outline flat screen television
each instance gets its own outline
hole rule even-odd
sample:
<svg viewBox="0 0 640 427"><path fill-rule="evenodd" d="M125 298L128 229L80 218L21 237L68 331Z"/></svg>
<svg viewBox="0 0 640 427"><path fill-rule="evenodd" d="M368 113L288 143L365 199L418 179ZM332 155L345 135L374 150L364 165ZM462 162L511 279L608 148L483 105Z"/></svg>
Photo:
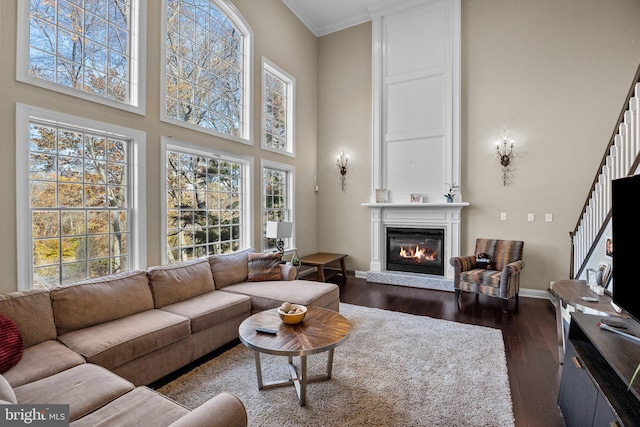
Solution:
<svg viewBox="0 0 640 427"><path fill-rule="evenodd" d="M613 251L612 255L613 293L612 298L614 303L623 309L637 321L640 321L640 211L638 207L640 200L640 175L635 175L618 179L612 180L612 229Z"/></svg>

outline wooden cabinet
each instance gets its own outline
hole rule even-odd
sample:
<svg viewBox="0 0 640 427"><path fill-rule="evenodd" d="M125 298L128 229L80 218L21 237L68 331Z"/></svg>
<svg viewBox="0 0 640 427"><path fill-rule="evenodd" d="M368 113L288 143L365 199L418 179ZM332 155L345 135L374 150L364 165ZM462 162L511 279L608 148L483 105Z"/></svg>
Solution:
<svg viewBox="0 0 640 427"><path fill-rule="evenodd" d="M601 329L597 325L601 317L580 313L573 313L569 331L558 402L567 427L601 426L606 427L623 426L627 427L640 426L640 381L635 381L632 388L628 391L628 384L640 359L640 342L635 341ZM640 324L630 319L624 319L630 330L640 336Z"/></svg>

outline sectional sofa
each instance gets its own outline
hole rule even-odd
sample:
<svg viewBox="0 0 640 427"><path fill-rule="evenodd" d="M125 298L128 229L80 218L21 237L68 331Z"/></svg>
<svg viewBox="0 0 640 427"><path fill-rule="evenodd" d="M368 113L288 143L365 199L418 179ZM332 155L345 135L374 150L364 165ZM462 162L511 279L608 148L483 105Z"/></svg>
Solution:
<svg viewBox="0 0 640 427"><path fill-rule="evenodd" d="M147 385L236 339L240 323L253 313L278 306L284 301L339 310L339 289L335 284L295 280L296 270L290 266L279 263L277 257L249 250L101 277L49 290L30 290L0 295L0 314L16 323L23 349L19 361L0 376L0 403L43 404L69 403L71 425L146 425L231 426L248 424L243 403L231 394L222 393L192 411L151 390Z"/></svg>

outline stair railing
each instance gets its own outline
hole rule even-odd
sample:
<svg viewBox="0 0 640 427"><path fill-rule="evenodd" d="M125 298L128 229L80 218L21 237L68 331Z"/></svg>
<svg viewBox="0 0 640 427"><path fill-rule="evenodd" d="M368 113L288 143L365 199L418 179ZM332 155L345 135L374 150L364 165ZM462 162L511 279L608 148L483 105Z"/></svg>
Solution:
<svg viewBox="0 0 640 427"><path fill-rule="evenodd" d="M611 218L611 180L634 174L640 161L640 66L639 66L611 137L574 230L569 233L572 241L570 273L570 278L579 278L585 269L592 254L603 235Z"/></svg>

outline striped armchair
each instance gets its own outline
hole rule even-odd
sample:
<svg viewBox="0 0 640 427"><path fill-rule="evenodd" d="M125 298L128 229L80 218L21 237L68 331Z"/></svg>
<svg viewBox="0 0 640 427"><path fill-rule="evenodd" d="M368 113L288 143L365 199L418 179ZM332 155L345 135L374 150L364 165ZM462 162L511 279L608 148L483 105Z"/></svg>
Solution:
<svg viewBox="0 0 640 427"><path fill-rule="evenodd" d="M509 299L515 297L517 308L520 282L520 273L526 264L522 261L524 241L486 239L476 239L475 255L454 257L450 259L450 263L454 268L454 285L456 302L458 303L461 291L476 292L476 299L479 293L502 299L503 312L507 312ZM481 268L476 258L481 254L487 254L491 260L490 268Z"/></svg>

